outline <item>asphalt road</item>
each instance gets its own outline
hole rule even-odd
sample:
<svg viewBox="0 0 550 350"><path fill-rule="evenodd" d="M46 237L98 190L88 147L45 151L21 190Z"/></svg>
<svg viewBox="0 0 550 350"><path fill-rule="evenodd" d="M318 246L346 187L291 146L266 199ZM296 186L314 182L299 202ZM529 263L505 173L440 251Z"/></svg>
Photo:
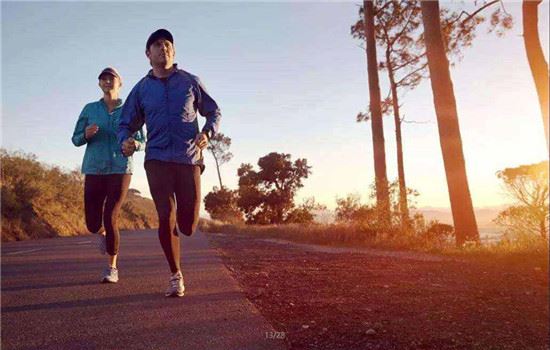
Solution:
<svg viewBox="0 0 550 350"><path fill-rule="evenodd" d="M190 238L182 236L182 266L187 294L182 298L165 298L164 292L168 285L169 271L154 230L122 232L119 263L119 284L99 284L102 271L107 261L105 256L99 255L95 245L95 236L85 236L2 243L1 324L2 349L198 349L240 349L286 349L284 341L272 336L273 328L246 298L202 233L198 232Z"/></svg>

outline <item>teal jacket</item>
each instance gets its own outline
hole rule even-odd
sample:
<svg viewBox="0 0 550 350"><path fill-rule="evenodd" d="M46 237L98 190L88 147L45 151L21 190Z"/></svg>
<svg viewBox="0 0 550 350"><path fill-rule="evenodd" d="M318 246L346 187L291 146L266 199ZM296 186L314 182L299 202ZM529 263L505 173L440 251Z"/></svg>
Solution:
<svg viewBox="0 0 550 350"><path fill-rule="evenodd" d="M120 101L116 108L109 114L106 106L102 99L99 101L88 103L82 111L77 121L72 137L72 141L75 146L81 146L87 143L82 166L82 174L89 174L101 175L110 174L131 174L133 170L133 162L132 157L125 157L122 153L119 145L117 141L116 133L118 129L120 116L122 108L122 101ZM139 129L133 136L137 142L137 151L142 151L145 147L145 138L143 133L143 129ZM85 131L86 127L95 123L99 126L98 132L89 140L85 140Z"/></svg>

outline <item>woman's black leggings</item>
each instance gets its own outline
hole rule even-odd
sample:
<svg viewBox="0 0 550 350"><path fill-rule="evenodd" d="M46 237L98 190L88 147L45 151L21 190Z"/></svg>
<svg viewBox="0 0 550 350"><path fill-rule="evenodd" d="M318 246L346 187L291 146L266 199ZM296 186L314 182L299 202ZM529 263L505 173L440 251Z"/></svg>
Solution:
<svg viewBox="0 0 550 350"><path fill-rule="evenodd" d="M159 221L159 239L172 273L180 271L180 241L176 225L183 234L190 236L195 230L198 224L200 203L200 167L196 165L181 164L156 160L146 160L145 165L146 173L151 193L157 210Z"/></svg>
<svg viewBox="0 0 550 350"><path fill-rule="evenodd" d="M106 175L85 175L84 197L86 224L89 231L93 233L98 233L102 225L105 229L107 250L108 254L112 256L118 254L120 236L117 223L118 214L128 190L131 178L131 174L110 174Z"/></svg>

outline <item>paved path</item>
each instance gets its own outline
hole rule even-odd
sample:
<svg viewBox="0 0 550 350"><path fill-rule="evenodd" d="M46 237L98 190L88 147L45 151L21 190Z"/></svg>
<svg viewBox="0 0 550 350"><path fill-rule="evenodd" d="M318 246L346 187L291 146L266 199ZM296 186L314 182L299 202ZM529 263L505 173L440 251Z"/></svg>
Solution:
<svg viewBox="0 0 550 350"><path fill-rule="evenodd" d="M188 349L192 350L209 349L238 350L257 349L286 349L283 341L267 337L265 333L275 331L246 298L202 233L182 238L182 266L186 283L186 296L182 298L164 298L163 293L168 283L169 271L154 230L123 232L121 239L121 254L119 262L119 284L111 285L98 283L106 258L97 253L94 236L85 236L6 243L2 244L2 349Z"/></svg>

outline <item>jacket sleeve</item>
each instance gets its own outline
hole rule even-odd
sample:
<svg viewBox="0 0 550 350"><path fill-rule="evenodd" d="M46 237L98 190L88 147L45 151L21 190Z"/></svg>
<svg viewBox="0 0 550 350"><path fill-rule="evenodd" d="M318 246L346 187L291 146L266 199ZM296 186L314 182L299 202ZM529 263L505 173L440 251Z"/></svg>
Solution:
<svg viewBox="0 0 550 350"><path fill-rule="evenodd" d="M72 137L72 142L76 147L81 146L87 143L85 136L85 130L88 125L88 118L87 114L88 104L83 109L79 116L76 124L74 130Z"/></svg>
<svg viewBox="0 0 550 350"><path fill-rule="evenodd" d="M142 129L144 122L144 114L141 108L139 96L139 89L140 83L138 83L132 90L126 100L122 108L120 120L117 135L117 139L120 146L130 136Z"/></svg>
<svg viewBox="0 0 550 350"><path fill-rule="evenodd" d="M221 112L217 104L211 96L209 95L200 79L196 76L196 89L197 99L196 97L197 108L199 112L202 116L206 117L206 122L202 130L202 132L206 133L210 137L214 136L219 130L219 125L221 117Z"/></svg>
<svg viewBox="0 0 550 350"><path fill-rule="evenodd" d="M136 151L142 151L145 149L146 139L143 130L143 128L141 128L134 134L133 138L137 141L137 144Z"/></svg>

